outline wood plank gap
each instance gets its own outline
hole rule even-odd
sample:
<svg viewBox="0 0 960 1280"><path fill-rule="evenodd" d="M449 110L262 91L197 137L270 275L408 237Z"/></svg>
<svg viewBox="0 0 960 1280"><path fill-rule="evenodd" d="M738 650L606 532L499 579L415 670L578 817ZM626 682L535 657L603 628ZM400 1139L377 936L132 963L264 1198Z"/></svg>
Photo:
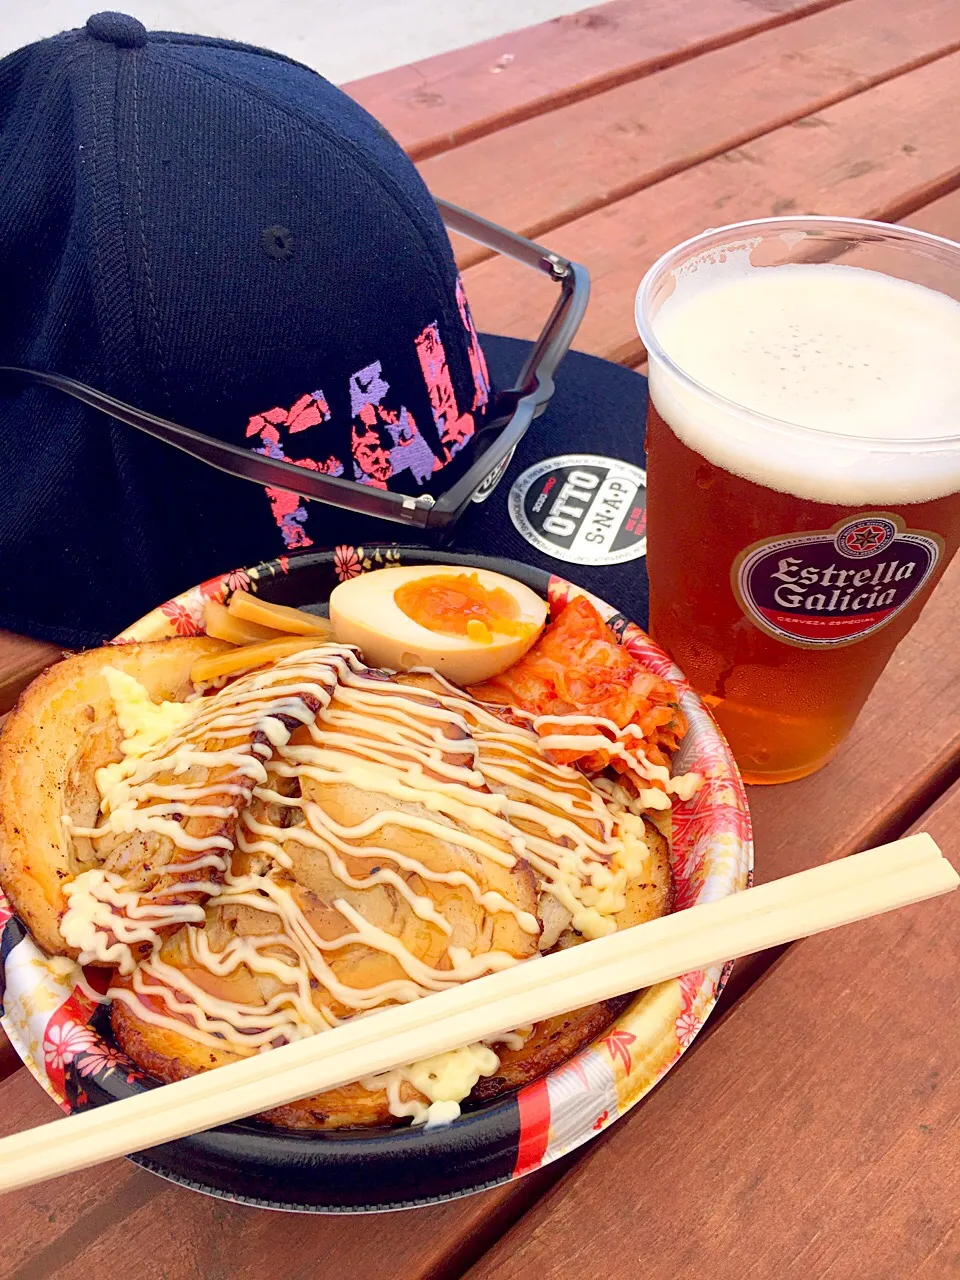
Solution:
<svg viewBox="0 0 960 1280"><path fill-rule="evenodd" d="M454 149L461 145L503 130L511 126L608 91L631 81L640 79L759 34L850 2L850 0L812 0L809 4L785 13L776 13L734 31L726 32L678 50L654 56L602 74L510 109L500 116L487 118L452 130L448 134L408 147L407 152L413 161L424 160Z"/></svg>
<svg viewBox="0 0 960 1280"><path fill-rule="evenodd" d="M23 1064L18 1054L2 1029L0 1029L0 1082L17 1071L23 1069Z"/></svg>
<svg viewBox="0 0 960 1280"><path fill-rule="evenodd" d="M960 241L960 185L958 187L929 204L924 205L909 215L909 225L954 241Z"/></svg>
<svg viewBox="0 0 960 1280"><path fill-rule="evenodd" d="M6 1280L45 1280L55 1273L68 1269L70 1274L79 1274L80 1268L73 1267L82 1253L100 1238L105 1229L152 1202L165 1188L160 1178L134 1177L124 1180L110 1196L94 1206L72 1223L69 1232L57 1236L9 1274Z"/></svg>
<svg viewBox="0 0 960 1280"><path fill-rule="evenodd" d="M756 130L745 130L715 147L708 147L672 162L668 162L636 179L610 188L601 197L584 200L568 207L559 215L541 219L521 228L510 228L535 241L558 227L625 199L700 164L735 150L765 136L954 54L960 51L960 39L932 53L920 56L887 71L865 78L854 87L828 95L795 111L770 119ZM960 184L960 168L926 187L910 194L881 213L874 215L878 220L896 222L935 199L951 192ZM495 251L471 244L469 256L460 263L462 270L496 257ZM616 361L633 367L646 361L646 353L638 344L628 343L625 357Z"/></svg>
<svg viewBox="0 0 960 1280"><path fill-rule="evenodd" d="M909 193L889 205L880 213L876 215L878 221L901 222L927 205L960 189L960 165L948 173L939 177L934 181Z"/></svg>
<svg viewBox="0 0 960 1280"><path fill-rule="evenodd" d="M578 1153L573 1152L509 1185L510 1193L497 1206L493 1213L482 1225L459 1240L457 1246L435 1267L424 1276L423 1280L458 1280L468 1271L519 1222L522 1217L542 1199L574 1164Z"/></svg>

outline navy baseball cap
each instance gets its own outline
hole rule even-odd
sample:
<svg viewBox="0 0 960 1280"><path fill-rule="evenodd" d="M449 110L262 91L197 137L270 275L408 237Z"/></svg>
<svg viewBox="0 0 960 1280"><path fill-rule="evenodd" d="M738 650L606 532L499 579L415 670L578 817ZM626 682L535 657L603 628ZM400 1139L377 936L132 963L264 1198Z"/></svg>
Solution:
<svg viewBox="0 0 960 1280"><path fill-rule="evenodd" d="M0 266L7 291L0 319L0 364L55 372L231 446L380 491L432 494L457 481L482 435L497 399L438 209L403 151L365 111L315 72L272 52L200 36L148 32L134 17L102 12L81 28L29 46L0 61ZM0 431L6 463L0 477L0 626L67 645L96 643L160 601L217 571L312 547L399 540L397 526L304 500L285 488L255 486L212 469L46 386L3 381L0 385ZM610 560L599 562L571 514L593 486L598 503L617 482L585 461L547 482L555 497L528 522L512 499L530 449L547 454L551 409L514 455L509 474L487 502L471 509L456 540L467 549L501 552L519 536L521 557L561 572L586 547L586 564L620 564L624 547L610 545ZM596 453L596 414L565 419L568 436L588 434ZM628 428L635 453L643 417L632 415ZM635 558L641 531L635 521L625 540ZM575 499L550 515L565 483ZM592 571L587 586L606 588Z"/></svg>

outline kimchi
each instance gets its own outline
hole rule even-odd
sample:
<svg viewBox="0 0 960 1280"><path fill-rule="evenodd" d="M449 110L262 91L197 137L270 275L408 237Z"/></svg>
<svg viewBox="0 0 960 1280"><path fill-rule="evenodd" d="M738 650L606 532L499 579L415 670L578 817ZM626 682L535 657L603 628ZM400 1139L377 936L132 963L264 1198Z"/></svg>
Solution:
<svg viewBox="0 0 960 1280"><path fill-rule="evenodd" d="M542 633L538 642L522 659L497 676L471 689L473 696L486 703L512 709L534 724L546 755L556 763L576 764L591 777L611 767L638 791L653 788L668 791L669 766L687 727L675 686L649 670L623 647L587 598L579 596L564 604Z"/></svg>

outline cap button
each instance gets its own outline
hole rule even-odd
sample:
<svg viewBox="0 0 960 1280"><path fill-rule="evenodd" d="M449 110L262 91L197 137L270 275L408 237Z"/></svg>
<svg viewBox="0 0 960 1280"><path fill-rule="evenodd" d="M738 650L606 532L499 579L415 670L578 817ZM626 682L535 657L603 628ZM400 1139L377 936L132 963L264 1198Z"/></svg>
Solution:
<svg viewBox="0 0 960 1280"><path fill-rule="evenodd" d="M91 15L86 24L86 31L92 38L124 48L140 48L147 44L147 31L144 25L134 17L116 12L108 11Z"/></svg>

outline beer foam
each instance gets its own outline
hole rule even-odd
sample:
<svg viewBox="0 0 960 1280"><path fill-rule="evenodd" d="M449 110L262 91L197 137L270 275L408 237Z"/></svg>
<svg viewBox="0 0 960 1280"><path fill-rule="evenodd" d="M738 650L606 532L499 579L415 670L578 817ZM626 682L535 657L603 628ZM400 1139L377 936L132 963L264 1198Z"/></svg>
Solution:
<svg viewBox="0 0 960 1280"><path fill-rule="evenodd" d="M656 407L682 441L716 465L765 486L811 500L848 505L919 502L960 490L960 303L932 289L863 268L837 264L794 264L761 268L749 266L746 250L697 261L675 273L675 288L652 321L653 334L670 360L689 377L725 399L718 401L692 386L651 353L650 388Z"/></svg>

